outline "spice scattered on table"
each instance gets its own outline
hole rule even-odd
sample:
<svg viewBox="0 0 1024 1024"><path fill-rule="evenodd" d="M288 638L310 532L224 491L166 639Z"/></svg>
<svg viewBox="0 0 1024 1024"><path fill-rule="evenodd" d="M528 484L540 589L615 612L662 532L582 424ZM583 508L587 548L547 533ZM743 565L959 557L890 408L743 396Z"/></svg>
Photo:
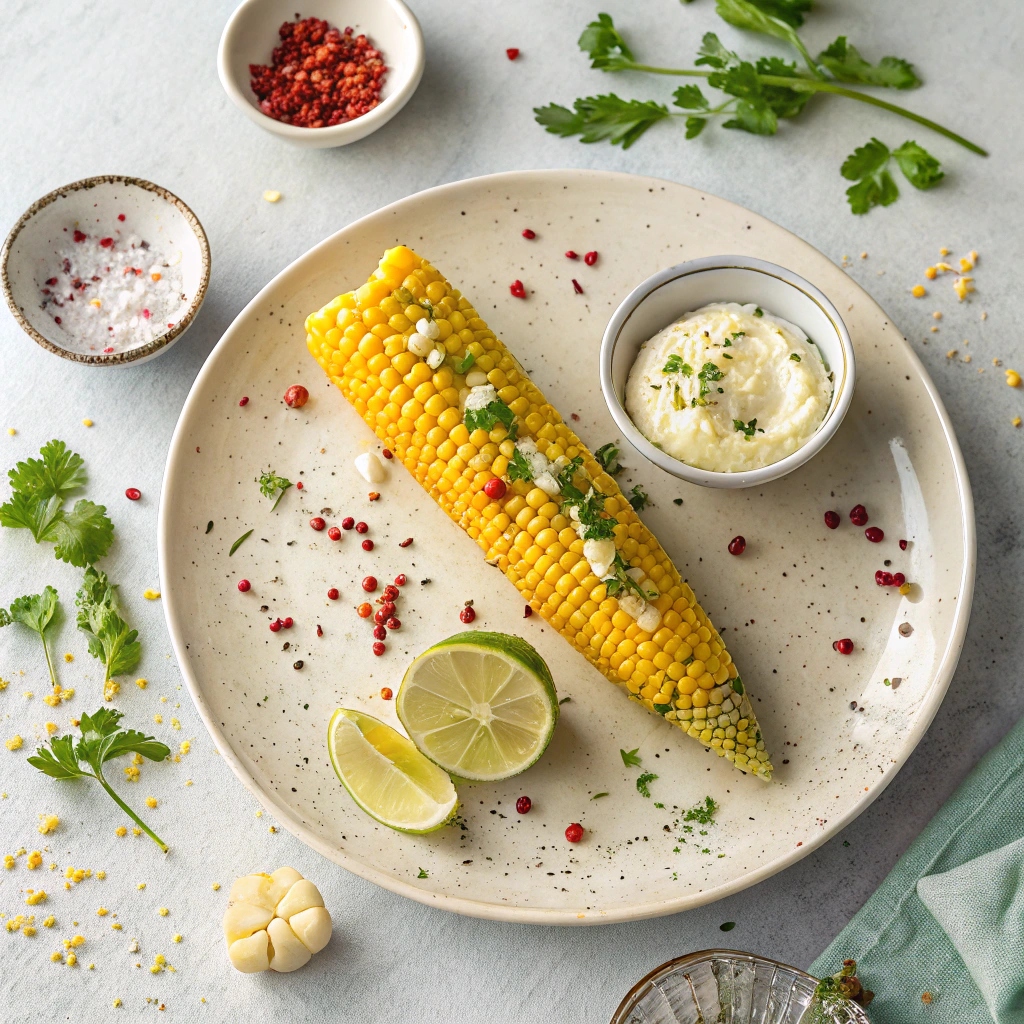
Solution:
<svg viewBox="0 0 1024 1024"><path fill-rule="evenodd" d="M281 199L282 195L280 191L274 190L265 190L263 194L263 199L270 203L276 203Z"/></svg>
<svg viewBox="0 0 1024 1024"><path fill-rule="evenodd" d="M273 50L271 66L250 64L251 88L259 100L259 108L266 115L284 123L307 128L322 128L344 123L367 113L378 105L388 69L381 54L364 34L354 35L351 26L341 32L322 19L306 18L283 23L279 29L280 45Z"/></svg>

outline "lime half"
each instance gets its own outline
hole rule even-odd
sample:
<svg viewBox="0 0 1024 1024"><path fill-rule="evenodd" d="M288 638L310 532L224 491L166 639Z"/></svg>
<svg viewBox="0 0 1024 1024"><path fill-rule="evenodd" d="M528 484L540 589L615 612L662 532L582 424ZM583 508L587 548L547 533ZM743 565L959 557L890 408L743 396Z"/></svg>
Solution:
<svg viewBox="0 0 1024 1024"><path fill-rule="evenodd" d="M452 818L458 805L457 793L449 776L420 753L411 741L386 724L360 712L338 708L330 720L328 735L329 754L338 777L360 808L383 824L403 832L426 833L439 828Z"/></svg>
<svg viewBox="0 0 1024 1024"><path fill-rule="evenodd" d="M493 632L467 631L438 643L417 658L407 671L395 702L398 716L416 746L435 763L458 778L470 781L496 781L519 774L538 760L550 741L558 716L558 701L554 683L545 662L530 644L518 637Z"/></svg>

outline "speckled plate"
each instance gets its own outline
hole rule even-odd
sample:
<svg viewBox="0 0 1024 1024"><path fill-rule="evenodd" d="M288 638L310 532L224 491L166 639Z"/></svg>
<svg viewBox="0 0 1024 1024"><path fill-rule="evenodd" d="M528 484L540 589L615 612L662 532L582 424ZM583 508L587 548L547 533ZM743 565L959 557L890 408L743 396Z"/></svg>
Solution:
<svg viewBox="0 0 1024 1024"><path fill-rule="evenodd" d="M660 180L601 172L539 171L478 178L417 194L343 229L294 262L255 297L221 339L191 389L172 442L162 495L159 538L164 607L179 663L201 716L237 776L289 830L333 861L396 892L464 914L525 922L591 924L673 913L735 893L792 864L844 827L881 792L923 736L949 685L965 634L974 582L975 532L968 478L949 420L919 360L873 300L826 257L776 225L726 201ZM351 467L355 455L380 445L306 353L304 315L368 276L383 249L400 241L416 246L467 294L592 448L617 437L598 386L598 345L610 312L639 280L685 259L725 252L747 254L788 266L824 291L844 316L856 349L859 377L855 402L833 442L803 468L765 487L727 492L688 486L623 451L625 488L640 482L654 502L644 515L727 639L751 692L777 771L770 785L749 778L624 697L536 616L525 621L520 598L401 468L393 465L375 503ZM547 660L566 703L550 749L528 773L500 785L463 786L460 824L425 837L394 833L359 812L333 775L325 744L328 717L339 704L398 722L380 687L396 688L411 657L461 627L458 611L471 598L480 628L516 632L532 641ZM398 606L403 625L381 658L372 656L370 624L355 615L365 574L388 580L401 571L410 576ZM336 543L307 525L320 512L333 524L348 514L368 522L376 547L367 554L353 531ZM253 481L267 467L305 486L287 491L275 513ZM685 831L680 812L711 796L721 805L714 825ZM844 515L856 503L864 503L886 540L871 545ZM638 748L645 769L658 775L645 800L618 751ZM886 563L916 584L906 599L873 581ZM307 385L312 398L300 411L283 406L282 392L295 381ZM594 268L564 259L569 248L602 254ZM563 829L576 820L587 830L579 846L566 843ZM726 544L737 533L748 539L742 558L727 555ZM840 529L826 530L822 516L831 507L844 513ZM831 648L838 637L852 637L857 649L846 658ZM534 800L531 814L516 815L514 801L525 792ZM511 297L508 285L518 277L528 287L527 301ZM293 616L294 628L272 634L268 621ZM232 557L230 544L250 528L255 531Z"/></svg>

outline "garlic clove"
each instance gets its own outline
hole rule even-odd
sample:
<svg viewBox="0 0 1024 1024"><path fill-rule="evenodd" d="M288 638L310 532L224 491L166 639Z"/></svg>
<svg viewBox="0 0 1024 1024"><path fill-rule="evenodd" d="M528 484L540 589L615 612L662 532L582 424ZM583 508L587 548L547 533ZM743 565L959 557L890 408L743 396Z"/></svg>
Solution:
<svg viewBox="0 0 1024 1024"><path fill-rule="evenodd" d="M302 879L291 886L288 892L277 905L276 912L279 918L289 919L293 916L311 907L324 907L323 900L316 886L308 880Z"/></svg>
<svg viewBox="0 0 1024 1024"><path fill-rule="evenodd" d="M273 883L271 876L263 873L253 873L239 878L233 883L229 895L229 904L233 902L242 902L273 911L277 901L270 897L270 889Z"/></svg>
<svg viewBox="0 0 1024 1024"><path fill-rule="evenodd" d="M362 477L369 483L381 483L386 479L387 474L383 464L378 456L372 452L365 452L354 458L355 467Z"/></svg>
<svg viewBox="0 0 1024 1024"><path fill-rule="evenodd" d="M272 970L281 973L291 972L305 965L311 957L311 951L298 939L286 920L275 918L267 928L271 946L269 965Z"/></svg>
<svg viewBox="0 0 1024 1024"><path fill-rule="evenodd" d="M243 973L257 973L266 970L270 967L268 931L260 930L247 937L239 939L229 944L228 952L230 960L235 969Z"/></svg>
<svg viewBox="0 0 1024 1024"><path fill-rule="evenodd" d="M296 869L285 866L271 873L272 884L269 889L269 895L275 908L282 898L293 885L303 877Z"/></svg>
<svg viewBox="0 0 1024 1024"><path fill-rule="evenodd" d="M289 925L297 937L309 950L311 954L316 954L326 946L330 939L332 932L332 924L329 912L323 907L311 907L292 916L288 921Z"/></svg>
<svg viewBox="0 0 1024 1024"><path fill-rule="evenodd" d="M237 940L249 937L254 933L266 928L274 916L274 911L247 903L237 902L229 905L223 917L223 931L229 946Z"/></svg>

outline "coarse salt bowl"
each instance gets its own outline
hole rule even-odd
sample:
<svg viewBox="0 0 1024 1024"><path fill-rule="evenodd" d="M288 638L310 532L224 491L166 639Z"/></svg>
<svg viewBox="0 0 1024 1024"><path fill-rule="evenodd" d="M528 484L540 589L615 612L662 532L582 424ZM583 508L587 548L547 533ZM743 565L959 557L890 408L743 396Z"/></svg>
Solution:
<svg viewBox="0 0 1024 1024"><path fill-rule="evenodd" d="M696 259L659 271L636 287L617 307L606 328L601 342L600 369L602 392L612 416L628 442L653 464L676 477L698 485L721 488L741 488L761 485L791 473L816 455L836 433L852 402L855 383L855 359L850 336L836 308L818 288L786 268L752 257L726 255ZM642 345L681 316L713 302L751 303L801 328L817 347L834 379L830 405L816 432L802 446L783 459L757 469L734 472L715 472L694 467L666 453L646 438L631 420L625 406L625 390L629 373Z"/></svg>
<svg viewBox="0 0 1024 1024"><path fill-rule="evenodd" d="M261 128L295 145L308 148L328 148L344 146L364 138L392 119L408 102L421 80L425 62L422 32L415 16L401 0L313 0L301 8L301 18L320 18L341 31L350 26L356 34L365 34L381 55L388 69L382 89L380 103L367 113L343 123L320 128L307 128L281 122L263 113L250 84L249 64L270 65L274 48L278 45L281 24L296 19L297 7L293 0L243 0L228 20L221 37L218 54L218 72L222 85L233 102Z"/></svg>
<svg viewBox="0 0 1024 1024"><path fill-rule="evenodd" d="M737 1024L869 1024L869 1019L859 1005L846 999L824 1004L814 996L818 980L800 970L757 955L731 950L706 950L679 957L658 967L634 986L621 1002L610 1024L691 1024L727 1021Z"/></svg>
<svg viewBox="0 0 1024 1024"><path fill-rule="evenodd" d="M0 279L9 308L22 329L46 350L69 360L95 366L116 366L142 362L167 350L191 325L204 299L209 281L211 260L208 239L196 215L178 197L156 184L130 176L100 175L65 185L40 198L24 213L9 234L0 253Z"/></svg>

